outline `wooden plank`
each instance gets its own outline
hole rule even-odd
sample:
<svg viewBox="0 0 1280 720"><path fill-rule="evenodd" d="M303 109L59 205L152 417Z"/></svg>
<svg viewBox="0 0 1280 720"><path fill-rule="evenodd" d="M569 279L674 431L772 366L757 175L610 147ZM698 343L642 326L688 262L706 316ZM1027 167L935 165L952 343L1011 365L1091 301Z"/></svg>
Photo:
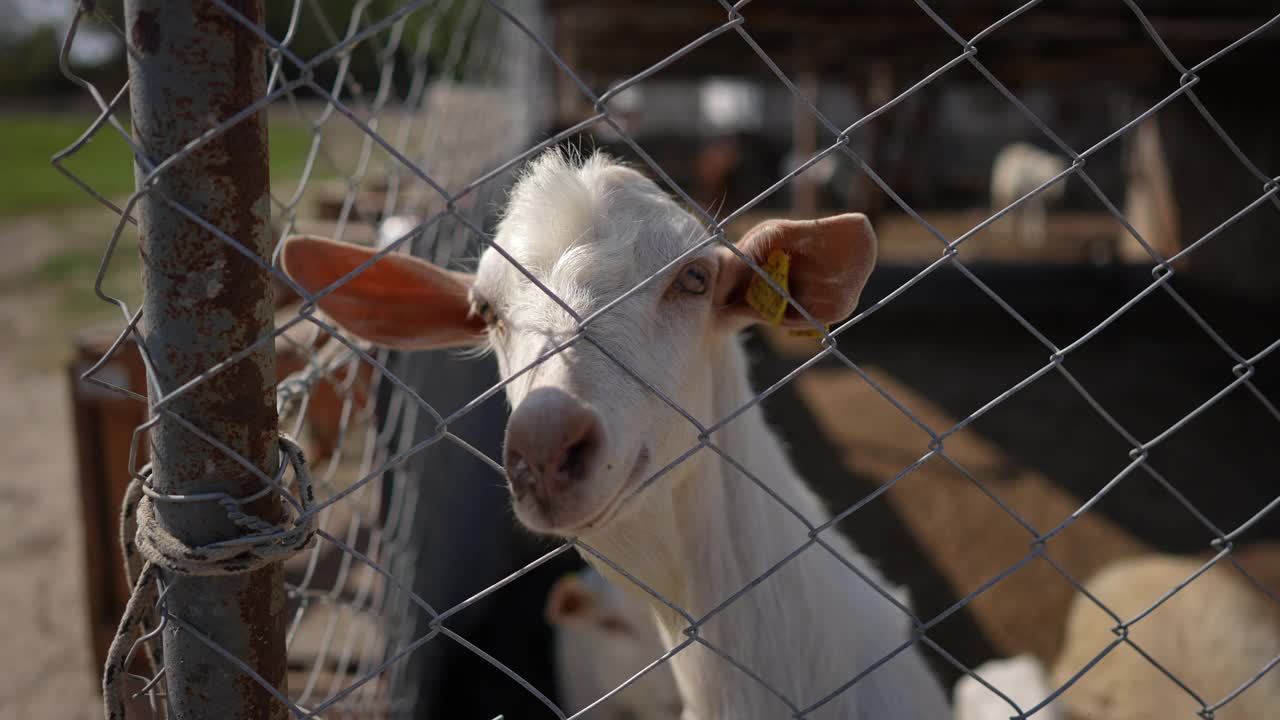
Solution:
<svg viewBox="0 0 1280 720"><path fill-rule="evenodd" d="M837 3L807 2L749 4L743 11L745 30L772 55L803 43L819 72L847 74L873 59L909 65L960 53L960 47L936 22L912 4L875 2ZM1026 75L1037 75L1042 62L1053 75L1063 74L1062 57L1070 58L1075 80L1090 79L1105 65L1111 76L1141 81L1168 64L1132 13L1120 3L1081 2L1032 8L979 41L979 55L984 63L1006 63ZM628 76L654 64L694 39L724 24L728 16L712 3L695 6L670 1L639 4L606 4L576 0L553 2L557 48L572 49L574 69L603 76ZM1263 25L1280 10L1280 0L1184 5L1177 3L1142 3L1149 19L1165 40L1176 43L1180 53L1200 58ZM732 32L711 41L662 71L666 76L690 76L717 73L767 75L769 71ZM933 3L939 15L963 37L972 37L1003 19L1012 9L1008 2ZM1276 33L1263 33L1250 44L1274 47L1280 40ZM1116 54L1135 55L1136 62L1115 63Z"/></svg>
<svg viewBox="0 0 1280 720"><path fill-rule="evenodd" d="M1219 230L1221 225L1264 195L1264 183L1251 173L1191 103L1173 103L1160 114L1160 140L1168 169L1179 236L1174 246L1189 248L1206 236L1211 238L1187 252L1184 275L1229 296L1274 302L1280 299L1280 245L1276 241L1276 207L1268 201ZM1260 65L1236 76L1236 81L1253 90L1239 93L1210 82L1196 92L1243 154L1265 173L1273 173L1280 164L1280 143L1276 142L1274 117L1280 103L1270 71L1271 67Z"/></svg>
<svg viewBox="0 0 1280 720"><path fill-rule="evenodd" d="M806 104L797 98L793 100L792 143L796 160L811 158L818 151L818 129L816 120ZM807 171L794 178L789 189L792 195L792 207L795 212L803 216L811 216L816 213L818 205L817 189L813 172ZM818 102L819 83L817 74L807 60L801 59L802 69L798 75L797 86L803 96L814 102Z"/></svg>
<svg viewBox="0 0 1280 720"><path fill-rule="evenodd" d="M79 379L84 366L82 357L78 357L67 369L68 376L79 485L79 496L84 542L86 603L93 655L99 668L104 662L112 633L104 633L106 621L111 615L108 577L110 538L110 528L102 511L107 505L103 497L104 484L98 458L100 454L99 449L95 408L85 392L85 383Z"/></svg>
<svg viewBox="0 0 1280 720"><path fill-rule="evenodd" d="M80 376L104 355L114 340L114 332L92 330L76 338L76 353L68 369L80 491L81 521L84 527L86 587L93 653L97 665L102 665L129 595L119 544L119 509L131 478L128 463L133 430L146 420L146 408L143 403L81 380ZM145 394L145 370L136 346L126 341L96 375L100 379ZM138 464L147 462L145 442L139 449ZM139 658L133 668L140 672L145 670L145 661Z"/></svg>

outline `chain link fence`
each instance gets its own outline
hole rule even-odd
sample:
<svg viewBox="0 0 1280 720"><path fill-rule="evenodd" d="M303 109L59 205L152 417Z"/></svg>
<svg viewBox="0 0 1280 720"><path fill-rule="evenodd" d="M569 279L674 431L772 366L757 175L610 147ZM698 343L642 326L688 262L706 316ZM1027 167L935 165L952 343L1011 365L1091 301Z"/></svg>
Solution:
<svg viewBox="0 0 1280 720"><path fill-rule="evenodd" d="M1037 717L1113 653L1136 650L1204 717L1229 716L1238 697L1277 683L1277 655L1256 664L1224 694L1207 694L1147 651L1129 630L1216 569L1226 567L1277 608L1276 589L1236 558L1237 547L1270 523L1280 496L1258 504L1229 526L1211 518L1152 456L1225 399L1247 398L1275 432L1280 416L1259 367L1280 345L1275 333L1258 347L1232 343L1178 282L1184 264L1247 216L1280 211L1280 181L1229 135L1201 94L1202 77L1233 53L1277 29L1277 14L1193 63L1176 55L1138 1L1118 0L1130 28L1157 49L1179 80L1165 94L1083 148L1071 146L984 62L980 49L1049 3L1027 2L975 34L959 33L931 3L908 3L953 45L947 60L849 118L823 111L813 92L757 41L752 16L767 3L706 1L723 15L700 36L605 90L592 86L566 56L542 3L459 0L334 4L295 0L283 28L266 25L261 1L127 2L123 21L82 0L63 53L67 57L79 27L92 23L117 32L131 55L127 87L101 89L63 69L91 95L101 114L53 163L119 218L104 251L105 270L122 235L141 237L146 298L140 308L98 292L122 311L119 340L86 379L147 403L151 419L135 433L134 485L123 512L124 543L135 590L105 671L107 716L412 717L446 713L433 697L452 683L510 684L547 717L590 717L694 645L735 669L745 682L768 685L757 668L710 642L698 629L805 551L825 553L837 523L858 518L926 466L942 462L1022 530L1016 560L955 592L936 613L914 588L916 611L879 586L912 629L906 644L821 696L797 697L766 687L794 718L815 716L907 647L922 648L947 677L968 676L1004 699L1003 716ZM838 159L935 244L930 258L887 286L873 286L854 316L829 328L817 322L797 361L777 368L746 407L701 422L589 333L591 323L656 280L660 271L584 317L571 338L539 355L532 368L575 344L592 343L614 363L617 376L656 395L695 429L699 441L680 457L656 458L646 488L697 453L712 454L771 496L770 481L716 445L716 431L815 373L836 368L924 437L920 454L896 465L880 485L816 524L790 506L809 538L708 613L694 616L602 552L578 540L545 545L511 529L500 446L505 380L497 383L489 360L383 351L344 335L280 268L281 240L295 234L321 235L463 268L487 247L518 263L493 241L497 216L515 174L544 150L594 131L694 214L707 232L695 248L730 244L736 225ZM631 127L628 94L715 42L730 42L794 103L796 122L813 125L810 148L741 203L713 208L678 183ZM959 233L944 231L894 187L858 138L966 67L1031 126L1063 165ZM1142 251L1139 263L1151 272L1136 292L1066 342L1056 341L961 252L1004 218L1069 182L1081 187ZM569 570L575 550L635 584L637 593L685 618L687 632L588 709L562 707L545 654L513 659L478 637L499 626L504 600L520 592L544 597L549 569ZM944 272L959 278L1036 344L1037 366L944 424L858 358L863 346L845 341ZM1257 194L1221 211L1217 226L1168 253L1140 233L1094 174L1093 161L1173 104L1189 104L1256 186ZM1048 523L1034 519L960 449L968 430L1034 385L1056 376L1123 445L1117 473L1094 479L1082 505ZM938 639L946 623L1030 565L1045 567L1111 618L1113 636L1084 664L1028 705L973 672L983 653ZM1210 557L1135 614L1112 612L1058 556L1055 546L1119 487L1149 479L1208 533ZM1156 432L1137 432L1073 370L1073 359L1144 302L1163 295L1218 350L1219 387ZM133 148L138 191L119 204L78 179L66 161L101 134L116 134ZM269 165L269 129L278 121L308 127L311 144L299 177L278 178ZM148 371L147 395L96 376L96 369L131 337L142 347ZM318 26L328 48L306 56L295 45L302 23ZM556 107L564 94L576 95L585 115L556 127ZM812 319L774 279L766 281L805 317ZM518 268L544 291L536 268ZM1275 496L1269 477L1255 494Z"/></svg>

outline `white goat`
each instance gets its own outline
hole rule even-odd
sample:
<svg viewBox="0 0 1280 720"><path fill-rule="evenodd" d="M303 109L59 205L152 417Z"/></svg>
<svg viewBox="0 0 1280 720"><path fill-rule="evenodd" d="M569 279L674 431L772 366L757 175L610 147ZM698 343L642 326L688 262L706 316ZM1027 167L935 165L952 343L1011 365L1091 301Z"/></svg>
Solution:
<svg viewBox="0 0 1280 720"><path fill-rule="evenodd" d="M558 679L565 712L576 713L611 692L664 654L648 604L610 583L590 568L565 576L556 582L548 598L546 617L555 629L555 653ZM650 670L607 701L584 716L584 720L624 719L641 720L677 720L681 713L681 703L669 665L665 663Z"/></svg>
<svg viewBox="0 0 1280 720"><path fill-rule="evenodd" d="M1219 563L1192 581L1148 615L1130 626L1129 635L1134 643L1211 706L1223 700L1280 656L1280 608L1229 566ZM1194 720L1202 707L1142 655L1124 643L1112 649L1050 705L1033 716L1036 720L1060 716L1117 720ZM1115 640L1116 620L1083 595L1077 595L1069 612L1062 649L1047 678L1042 664L1030 655L995 661L978 668L976 672L1027 710L1067 683ZM1085 582L1087 591L1125 621L1132 620L1202 567L1199 559L1166 555L1148 555L1111 563ZM1214 712L1219 720L1265 720L1275 717L1280 704L1280 668L1274 668L1244 692ZM955 688L955 720L1003 720L1012 714L1008 704L967 676Z"/></svg>
<svg viewBox="0 0 1280 720"><path fill-rule="evenodd" d="M1066 170L1069 165L1062 158L1027 143L1015 142L1002 148L993 161L991 181L991 213L999 212ZM1006 216L1010 223L1009 228L1026 247L1042 247L1047 239L1047 205L1060 202L1065 193L1065 177L1017 206Z"/></svg>
<svg viewBox="0 0 1280 720"><path fill-rule="evenodd" d="M1012 658L991 660L974 669L975 674L1015 702L1024 713L1035 707L1052 693L1045 666L1033 655L1020 655ZM966 674L957 683L953 693L954 720L1006 720L1014 715L1014 710L1006 700ZM1063 720L1060 702L1055 701L1036 711L1035 720Z"/></svg>
<svg viewBox="0 0 1280 720"><path fill-rule="evenodd" d="M753 397L739 331L762 318L745 300L754 272L726 246L695 247L706 230L649 179L598 154L578 165L554 150L541 156L515 186L494 242L522 265L522 272L492 247L483 252L476 275L448 271L403 255L389 254L325 296L318 305L349 332L383 346L411 349L487 344L495 353L513 411L508 424L504 459L516 515L531 530L581 539L699 622L692 642L687 617L651 599L665 646L686 644L671 660L687 719L781 717L816 705L808 718L935 720L948 714L945 695L909 635L901 612L845 564L882 587L887 581L840 533L826 529L814 543L807 524L820 525L832 517L795 471ZM778 251L790 256L789 292L819 322L837 322L851 313L875 262L875 238L866 216L850 214L816 221L768 221L745 234L736 250L762 264ZM291 238L283 251L285 269L304 289L319 293L369 259L373 250L317 238ZM717 451L701 447L698 430L616 362L615 358L706 426L743 411L707 438ZM548 352L579 335L579 323L524 272L585 318L657 273L657 278L589 322L578 340L557 354ZM631 584L587 552L586 556L606 577L625 587ZM725 458L733 458L769 488L765 493ZM686 453L700 448L649 483L645 480ZM783 324L807 325L793 309L787 309ZM662 268L687 251L682 263Z"/></svg>
<svg viewBox="0 0 1280 720"><path fill-rule="evenodd" d="M1222 701L1280 655L1280 620L1275 603L1230 566L1220 561L1130 628L1129 635L1133 642L1210 705ZM1076 716L1141 720L1194 719L1202 706L1132 648L1122 644L1110 652L1061 697L1065 707ZM1165 555L1153 555L1117 562L1101 570L1086 585L1092 595L1127 622L1193 575L1203 564L1199 559ZM1050 680L1061 686L1113 641L1116 621L1087 599L1078 596L1069 614L1062 651L1053 666ZM1266 720L1280 713L1280 670L1274 669L1215 713L1217 720Z"/></svg>

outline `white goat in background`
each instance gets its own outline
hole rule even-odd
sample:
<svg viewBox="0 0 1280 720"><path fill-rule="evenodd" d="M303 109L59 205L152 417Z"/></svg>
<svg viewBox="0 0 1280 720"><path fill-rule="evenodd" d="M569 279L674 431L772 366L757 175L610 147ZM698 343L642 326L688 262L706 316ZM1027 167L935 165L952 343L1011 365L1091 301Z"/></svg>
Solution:
<svg viewBox="0 0 1280 720"><path fill-rule="evenodd" d="M949 715L945 695L907 632L903 612L847 566L887 589L885 578L833 528L812 541L809 530L832 517L794 469L754 400L739 332L762 318L745 300L755 272L726 246L696 247L707 231L643 175L597 155L579 164L552 150L537 159L516 185L494 241L525 268L517 269L492 247L483 253L476 274L449 271L401 254L388 255L325 295L318 305L350 333L388 347L413 349L486 344L494 351L513 411L507 427L504 461L517 518L531 530L582 540L699 622L696 637L670 659L687 719L787 717L812 705L811 720L856 719L936 720ZM768 221L740 239L736 250L760 265L784 252L790 259L789 292L819 323L837 322L851 313L875 262L876 238L864 215L846 215L815 221ZM373 250L317 238L291 238L283 250L285 270L305 289L317 294L371 258ZM702 447L649 483L645 480L701 444L699 430L614 361L614 357L705 426L742 412L707 438L723 455ZM647 595L666 648L688 642L686 617ZM579 323L524 273L528 272L580 316L588 316L657 273L657 278L588 323L582 338L558 353L547 352L579 335ZM610 580L639 591L592 555L583 553ZM723 457L733 458L770 489L766 493ZM800 315L788 307L783 324L808 327ZM688 250L683 262L663 268Z"/></svg>
<svg viewBox="0 0 1280 720"><path fill-rule="evenodd" d="M1209 705L1220 702L1280 657L1280 607L1228 565L1221 561L1185 586L1154 611L1129 627L1132 641ZM1083 720L1195 720L1202 706L1135 649L1120 643L1052 703L1033 716L1035 720L1067 717ZM1068 615L1062 650L1047 675L1040 661L1029 655L986 663L974 671L1027 710L1067 683L1116 639L1112 629L1118 622L1086 597L1077 593ZM1130 621L1200 569L1202 560L1168 555L1149 555L1110 563L1083 584L1090 593L1124 621ZM1214 713L1217 720L1269 720L1280 716L1280 668L1273 668L1253 685ZM956 684L955 720L1004 720L1012 715L1011 706L967 675Z"/></svg>
<svg viewBox="0 0 1280 720"><path fill-rule="evenodd" d="M1020 655L1012 658L991 660L975 668L974 673L1015 702L1024 713L1042 702L1052 691L1046 668L1037 658L1031 655ZM966 674L957 683L953 692L954 704L954 720L1008 720L1015 712L1006 700ZM1060 703L1056 701L1040 709L1033 717L1037 720L1063 720Z"/></svg>
<svg viewBox="0 0 1280 720"><path fill-rule="evenodd" d="M1280 656L1280 607L1224 561L1210 568L1148 615L1131 626L1128 634L1134 643L1210 705L1221 701ZM1196 718L1201 705L1132 648L1123 645L1110 652L1061 698L1066 708L1076 716L1152 720ZM1203 564L1200 559L1165 555L1153 555L1114 563L1098 573L1085 585L1099 601L1127 622L1193 575ZM1052 668L1051 681L1061 686L1115 639L1115 620L1082 596L1074 603L1068 617L1063 648ZM1280 716L1280 671L1274 669L1215 713L1216 720L1269 720Z"/></svg>
<svg viewBox="0 0 1280 720"><path fill-rule="evenodd" d="M1002 210L1066 170L1070 166L1063 158L1024 142L1016 142L1007 145L998 152L993 162L990 193L992 214ZM1009 222L1006 226L1025 247L1038 248L1046 243L1048 231L1047 205L1060 203L1064 195L1066 178L1062 178L1011 210L1006 217Z"/></svg>
<svg viewBox="0 0 1280 720"><path fill-rule="evenodd" d="M617 688L664 654L648 604L608 582L590 568L560 578L547 598L546 617L555 630L555 658L563 709L568 713L576 713ZM669 665L665 663L650 670L600 706L583 716L585 720L678 720L682 706Z"/></svg>

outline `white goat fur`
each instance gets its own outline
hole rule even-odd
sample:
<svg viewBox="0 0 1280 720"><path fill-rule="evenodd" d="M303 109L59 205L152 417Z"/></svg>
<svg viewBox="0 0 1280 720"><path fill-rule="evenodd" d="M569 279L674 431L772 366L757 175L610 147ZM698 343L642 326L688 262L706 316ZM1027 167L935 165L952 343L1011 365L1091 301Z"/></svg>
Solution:
<svg viewBox="0 0 1280 720"><path fill-rule="evenodd" d="M582 540L696 619L704 616L798 548L806 549L697 628L698 637L753 672L800 709L820 701L910 639L903 614L844 564L848 563L883 588L889 583L834 529L821 533L823 545L811 544L806 525L717 454L704 448L637 493L605 528L582 534ZM578 164L555 152L544 154L516 185L494 240L578 313L585 315L641 282L706 235L697 221L643 176L597 155ZM710 424L741 408L754 396L748 378L748 360L735 333L708 330L704 319L652 312L653 300L664 290L655 283L590 323L591 337L700 421ZM553 384L592 403L612 443L611 462L625 462L644 441L653 451L651 473L697 445L696 429L592 346L581 341L508 384L508 398L515 406L536 385ZM505 379L577 329L570 316L493 249L480 258L475 294L499 300L508 331L492 344ZM814 719L936 720L949 715L943 691L928 670L917 645L911 645L808 716ZM696 641L681 649L671 661L688 719L787 717L795 712L763 685ZM831 516L793 468L757 405L711 436L717 447L745 467L815 526ZM681 615L646 595L667 648L686 642L688 623ZM613 581L635 593L635 585L586 552L586 559Z"/></svg>
<svg viewBox="0 0 1280 720"><path fill-rule="evenodd" d="M991 660L974 669L974 673L1016 703L1022 712L1027 712L1048 697L1052 691L1044 665L1033 655L1020 655L1012 658ZM954 720L1006 720L1016 712L1006 700L966 674L959 679L953 692ZM1035 712L1034 720L1062 720L1063 716L1059 702L1055 701Z"/></svg>
<svg viewBox="0 0 1280 720"><path fill-rule="evenodd" d="M1224 561L1219 562L1129 629L1133 641L1208 704L1219 703L1280 655L1280 620L1275 603ZM1201 708L1198 703L1132 648L1122 644L1107 655L1060 698L1073 717L1124 720L1193 720ZM1199 559L1164 555L1154 555L1116 562L1085 583L1093 595L1125 621L1129 621L1203 566ZM1111 630L1117 622L1082 595L1076 599L1069 614L1063 649L1053 667L1050 679L1060 687L1116 638ZM1273 668L1255 684L1214 713L1217 720L1266 720L1280 715L1280 668Z"/></svg>
<svg viewBox="0 0 1280 720"><path fill-rule="evenodd" d="M1016 142L1005 146L995 157L992 168L991 189L991 209L993 213L1001 211L1067 169L1068 165L1062 158L1027 143ZM1065 177L1011 210L1006 217L1010 224L1006 225L1023 244L1032 247L1040 247L1047 239L1047 205L1061 201L1065 191Z"/></svg>
<svg viewBox="0 0 1280 720"><path fill-rule="evenodd" d="M1280 608L1229 566L1218 563L1130 628L1130 639L1209 704L1219 703L1280 655ZM1077 720L1195 720L1201 708L1190 696L1135 650L1123 644L1115 647L1058 698L1033 716L1037 720L1067 717ZM1069 611L1062 650L1048 674L1040 661L1031 655L990 661L974 671L1027 710L1067 683L1116 639L1112 631L1117 622L1086 597L1078 594ZM1156 554L1117 561L1107 566L1085 582L1087 591L1127 622L1200 569L1202 560L1186 557ZM1280 671L1273 669L1247 690L1214 713L1220 720L1268 720L1280 706ZM1010 705L966 675L955 685L955 720L1004 720L1012 715Z"/></svg>

